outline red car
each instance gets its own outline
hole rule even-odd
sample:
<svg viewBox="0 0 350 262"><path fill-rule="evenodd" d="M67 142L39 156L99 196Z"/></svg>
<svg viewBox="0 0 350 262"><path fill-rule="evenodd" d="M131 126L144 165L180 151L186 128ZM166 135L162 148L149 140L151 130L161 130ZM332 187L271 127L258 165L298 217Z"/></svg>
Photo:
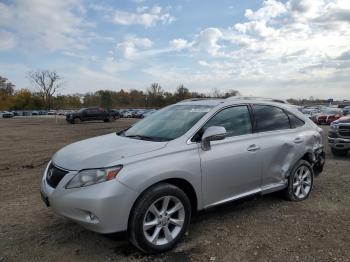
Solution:
<svg viewBox="0 0 350 262"><path fill-rule="evenodd" d="M335 108L329 108L324 110L322 110L324 111L316 116L315 115L314 122L317 124L322 125L322 124L326 125L330 125L330 123L342 117L342 110Z"/></svg>

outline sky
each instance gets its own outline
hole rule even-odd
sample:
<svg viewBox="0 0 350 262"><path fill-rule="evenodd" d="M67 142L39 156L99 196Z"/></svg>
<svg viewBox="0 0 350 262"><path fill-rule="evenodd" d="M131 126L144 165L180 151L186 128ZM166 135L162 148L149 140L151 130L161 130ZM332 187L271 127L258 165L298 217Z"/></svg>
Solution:
<svg viewBox="0 0 350 262"><path fill-rule="evenodd" d="M215 88L223 92L231 89L239 90L241 94L279 98L319 98L350 99L350 0L344 0L248 0L196 0L181 0L177 1L161 0L103 0L99 1L83 0L0 0L0 75L7 78L19 88L32 88L26 76L28 71L43 69L56 70L64 79L64 88L60 92L64 94L92 92L102 89L116 90L145 89L156 81L167 91L174 91L178 85L183 84L191 91L211 93Z"/></svg>

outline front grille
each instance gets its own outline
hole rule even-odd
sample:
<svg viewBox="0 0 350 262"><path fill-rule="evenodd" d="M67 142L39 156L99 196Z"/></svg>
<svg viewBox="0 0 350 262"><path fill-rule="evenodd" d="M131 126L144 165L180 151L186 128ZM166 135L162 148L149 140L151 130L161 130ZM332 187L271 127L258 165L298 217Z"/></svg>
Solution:
<svg viewBox="0 0 350 262"><path fill-rule="evenodd" d="M51 186L51 187L56 188L59 183L68 172L63 170L56 167L51 163L47 171L46 178L47 183Z"/></svg>
<svg viewBox="0 0 350 262"><path fill-rule="evenodd" d="M350 125L340 125L339 127L339 131L338 131L341 136L344 137L350 137Z"/></svg>

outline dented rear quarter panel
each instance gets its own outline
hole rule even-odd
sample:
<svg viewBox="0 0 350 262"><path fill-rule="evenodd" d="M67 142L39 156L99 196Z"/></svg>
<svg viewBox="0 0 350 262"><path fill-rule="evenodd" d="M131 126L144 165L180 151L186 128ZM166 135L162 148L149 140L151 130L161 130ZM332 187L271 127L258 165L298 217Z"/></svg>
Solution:
<svg viewBox="0 0 350 262"><path fill-rule="evenodd" d="M299 160L306 154L313 156L315 148L317 148L315 137L320 137L320 135L316 129L312 129L306 122L306 125L300 128L277 131L260 133L261 152L262 168L263 177L262 182L262 187L273 184L286 183L291 170L298 160ZM295 139L301 139L302 143L295 143Z"/></svg>

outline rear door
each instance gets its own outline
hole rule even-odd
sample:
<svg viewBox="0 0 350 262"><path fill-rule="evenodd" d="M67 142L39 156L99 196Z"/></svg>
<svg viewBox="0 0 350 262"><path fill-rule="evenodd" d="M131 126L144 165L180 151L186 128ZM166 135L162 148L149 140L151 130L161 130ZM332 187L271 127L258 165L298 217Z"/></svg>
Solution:
<svg viewBox="0 0 350 262"><path fill-rule="evenodd" d="M203 126L202 131L211 126L222 126L226 128L227 136L224 140L216 141L211 141L211 150L205 151L199 148L201 162L202 178L202 189L204 204L207 207L229 201L239 197L253 193L258 192L261 182L261 174L260 149L258 135L252 133L252 125L249 107L246 105L240 105L223 109L215 115Z"/></svg>
<svg viewBox="0 0 350 262"><path fill-rule="evenodd" d="M290 113L281 108L269 105L256 105L258 104L252 106L254 112L255 124L255 128L254 132L258 134L260 138L262 167L262 189L266 190L285 185L288 174L297 159L301 158L305 150L305 138L299 128L303 126L305 123Z"/></svg>
<svg viewBox="0 0 350 262"><path fill-rule="evenodd" d="M98 120L98 116L99 112L98 108L91 108L87 109L87 119L90 120Z"/></svg>
<svg viewBox="0 0 350 262"><path fill-rule="evenodd" d="M108 114L106 110L102 108L99 108L98 111L97 116L98 120L104 120L108 118L107 115Z"/></svg>

